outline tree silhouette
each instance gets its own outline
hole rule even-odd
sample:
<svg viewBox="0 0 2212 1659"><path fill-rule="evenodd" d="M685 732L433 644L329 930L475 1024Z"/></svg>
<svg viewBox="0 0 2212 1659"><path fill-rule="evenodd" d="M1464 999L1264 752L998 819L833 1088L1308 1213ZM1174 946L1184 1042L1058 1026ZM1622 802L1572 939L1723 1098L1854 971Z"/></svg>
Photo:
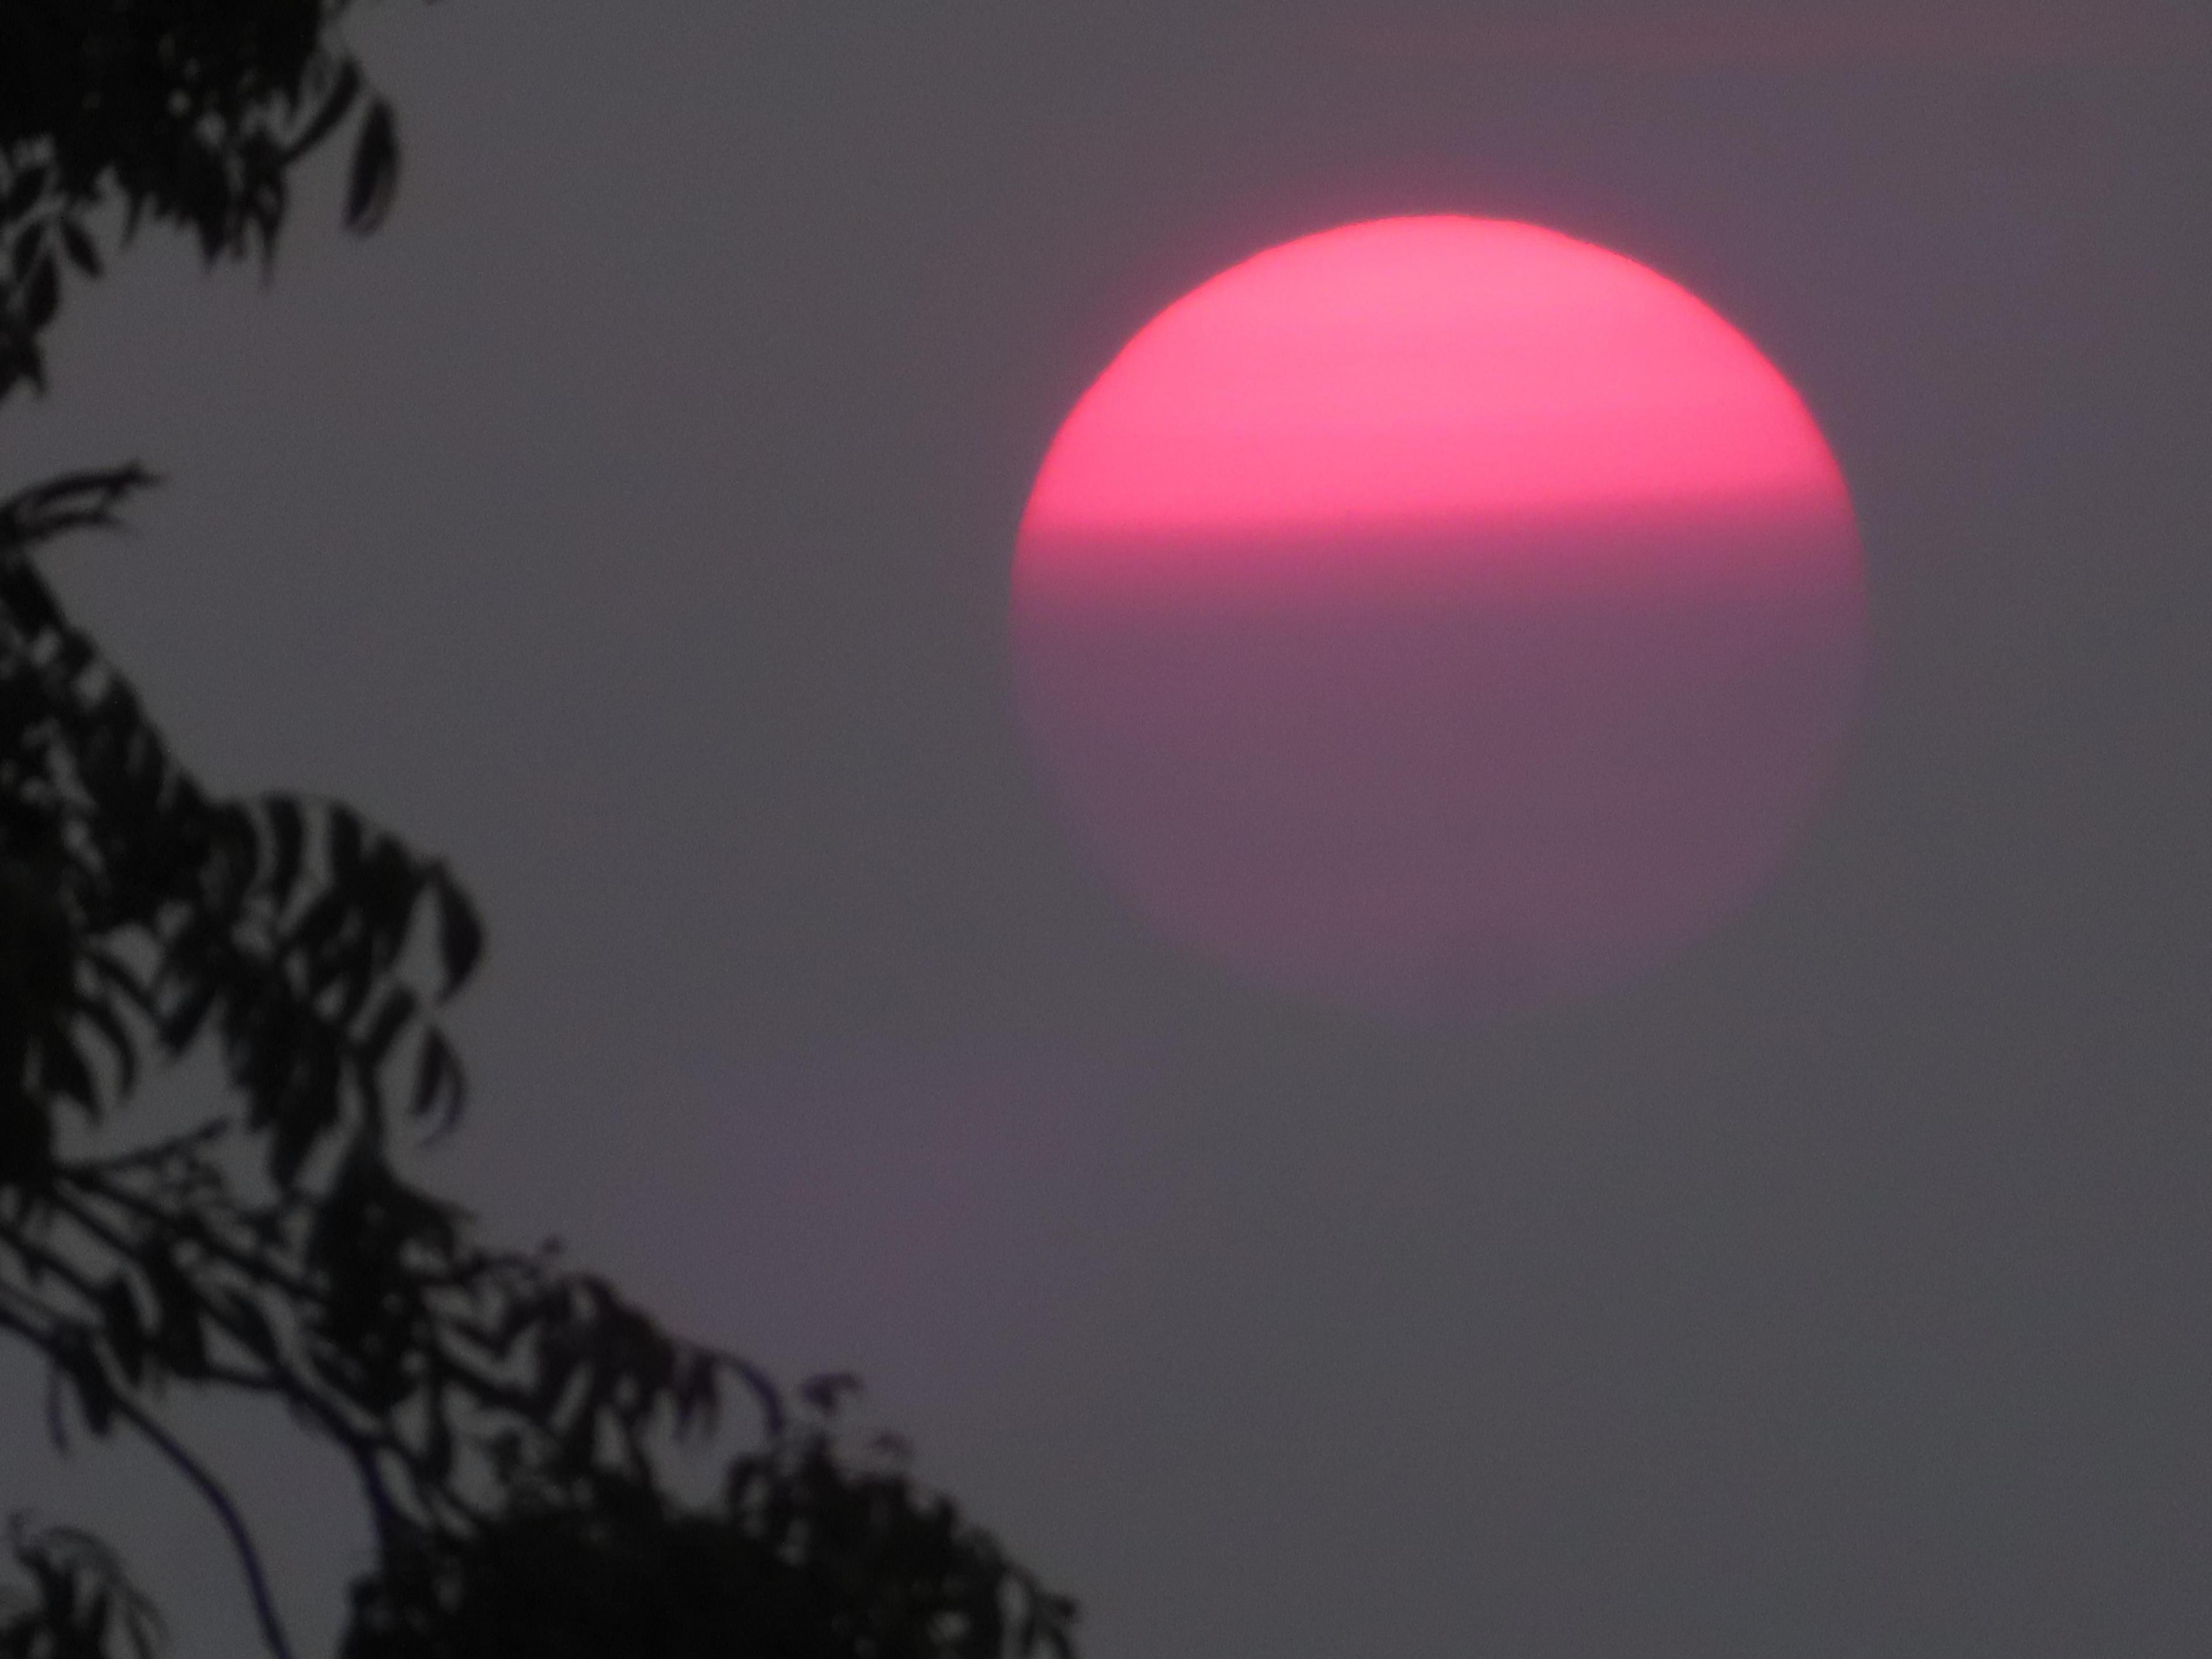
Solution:
<svg viewBox="0 0 2212 1659"><path fill-rule="evenodd" d="M470 978L483 945L479 919L452 872L340 802L281 794L223 799L192 780L123 677L60 605L35 557L58 538L110 526L153 475L132 463L54 477L0 501L0 1330L45 1357L52 1432L142 1437L198 1490L235 1551L270 1653L292 1656L251 1531L219 1477L168 1426L163 1405L175 1389L222 1389L267 1400L343 1452L374 1521L377 1565L353 1587L343 1659L725 1654L979 1659L1070 1647L1074 1610L903 1469L895 1446L851 1444L838 1413L851 1379L824 1376L788 1395L742 1358L680 1339L599 1278L477 1239L463 1212L407 1179L394 1154L451 1127L464 1108L466 1077L438 1013ZM67 295L149 222L187 230L209 263L274 257L295 167L343 137L350 143L346 222L373 230L392 202L400 159L393 117L343 39L349 0L0 0L0 399L46 385L44 338ZM154 1651L161 1621L97 1539L14 1525L15 1581L0 1589L0 1659L109 1659ZM217 1060L226 1088L202 1121L172 1133L136 1133L131 1109L149 1074L200 1052ZM709 1436L733 1405L750 1430L715 1504L686 1505L667 1491L664 1464L678 1442Z"/></svg>

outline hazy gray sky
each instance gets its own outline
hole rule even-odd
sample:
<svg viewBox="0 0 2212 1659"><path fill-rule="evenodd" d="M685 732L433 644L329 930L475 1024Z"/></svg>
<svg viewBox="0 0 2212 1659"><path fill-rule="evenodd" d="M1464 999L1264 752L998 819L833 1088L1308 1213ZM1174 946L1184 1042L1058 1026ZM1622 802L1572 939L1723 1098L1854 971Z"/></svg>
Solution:
<svg viewBox="0 0 2212 1659"><path fill-rule="evenodd" d="M464 1016L478 1105L433 1168L509 1238L556 1233L684 1324L793 1373L851 1364L939 1480L1088 1605L1096 1659L2178 1654L2212 1644L2212 1127L2207 1113L2212 805L2212 112L2203 28L2150 6L1777 8L1343 6L758 5L456 0L384 7L357 30L404 113L408 171L395 219L365 246L337 236L331 189L306 204L271 289L149 243L67 319L52 397L0 428L0 481L138 454L173 477L133 539L61 555L65 582L214 782L338 791L455 861L486 903L495 955ZM1407 1034L1269 998L1154 944L1073 854L1024 760L1009 702L1003 615L1013 529L1032 471L1066 405L1153 310L1258 246L1341 222L1415 210L1527 217L1644 259L1720 307L1803 392L1853 484L1869 556L1875 690L1844 778L1792 862L1756 906L1663 971L1601 1000L1477 1032ZM109 1524L166 1595L186 1659L245 1651L244 1604L190 1498L129 1451L43 1452L35 1370L8 1356L0 1468L45 1514ZM193 1420L205 1446L239 1459L303 1633L326 1633L365 1531L337 1468L279 1424L235 1410Z"/></svg>

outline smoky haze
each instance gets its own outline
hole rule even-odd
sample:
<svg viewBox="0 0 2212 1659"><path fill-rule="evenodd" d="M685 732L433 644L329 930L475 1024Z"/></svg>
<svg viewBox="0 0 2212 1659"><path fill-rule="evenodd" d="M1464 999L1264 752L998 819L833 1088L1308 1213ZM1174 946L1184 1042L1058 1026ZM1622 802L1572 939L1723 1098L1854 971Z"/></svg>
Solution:
<svg viewBox="0 0 2212 1659"><path fill-rule="evenodd" d="M1510 9L1477 26L1458 9L897 9L461 0L364 17L361 40L406 118L406 182L387 230L361 246L301 223L271 284L201 276L186 250L142 246L55 340L56 394L6 427L8 476L139 454L173 480L130 542L72 550L57 573L211 783L335 790L451 858L485 901L493 957L463 1016L478 1106L428 1167L507 1237L556 1234L679 1323L788 1372L850 1364L938 1479L1088 1604L1095 1656L2183 1654L2208 1642L2212 1143L2205 1136L2212 565L2207 560L2212 166L2199 19L2101 6L1947 9L1941 29L1857 7ZM1639 259L1713 304L1801 390L1850 481L1868 562L1865 713L1822 805L1755 903L1656 970L1595 998L1474 1031L1403 1030L1263 990L1163 942L1091 867L1024 749L1005 623L1016 526L1052 433L1116 349L1164 304L1261 246L1354 219L1442 210L1532 220ZM158 1470L102 1446L46 1451L36 1372L6 1362L9 1499L110 1530L174 1611L183 1659L240 1652L251 1634L217 1540ZM331 1627L367 1533L341 1480L280 1421L240 1411L191 1419L196 1441L239 1467L304 1645Z"/></svg>

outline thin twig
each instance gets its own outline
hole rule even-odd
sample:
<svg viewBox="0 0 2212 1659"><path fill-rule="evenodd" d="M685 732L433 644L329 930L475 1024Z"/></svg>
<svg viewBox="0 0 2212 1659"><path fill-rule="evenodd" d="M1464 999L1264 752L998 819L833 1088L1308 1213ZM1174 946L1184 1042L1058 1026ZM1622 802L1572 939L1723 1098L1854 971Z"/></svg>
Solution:
<svg viewBox="0 0 2212 1659"><path fill-rule="evenodd" d="M215 1511L229 1536L241 1566L264 1642L274 1659L295 1659L276 1609L270 1583L251 1533L231 1497L214 1474L154 1419L118 1394L112 1402L117 1414L131 1423L187 1478Z"/></svg>

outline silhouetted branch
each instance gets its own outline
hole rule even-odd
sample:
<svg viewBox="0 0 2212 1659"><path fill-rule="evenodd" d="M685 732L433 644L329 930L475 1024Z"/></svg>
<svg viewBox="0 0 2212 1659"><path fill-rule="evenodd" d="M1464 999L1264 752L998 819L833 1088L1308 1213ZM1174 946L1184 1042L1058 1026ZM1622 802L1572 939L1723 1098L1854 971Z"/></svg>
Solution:
<svg viewBox="0 0 2212 1659"><path fill-rule="evenodd" d="M231 1496L216 1477L149 1414L124 1396L115 1401L116 1414L131 1425L183 1474L214 1510L234 1547L253 1605L258 1627L273 1659L294 1659L266 1573L251 1532Z"/></svg>
<svg viewBox="0 0 2212 1659"><path fill-rule="evenodd" d="M832 1428L851 1380L830 1376L802 1389L795 1413L768 1375L738 1355L677 1337L604 1279L478 1242L465 1212L402 1177L390 1152L402 1126L430 1140L459 1120L467 1078L439 1016L481 960L483 925L453 873L336 799L211 795L174 754L127 679L67 614L37 560L60 536L113 526L154 475L136 464L64 473L0 498L0 1328L46 1359L50 1422L58 1439L72 1407L95 1437L128 1424L198 1489L229 1537L273 1659L291 1654L253 1534L222 1481L167 1431L156 1408L171 1386L217 1389L275 1401L351 1461L377 1528L378 1566L356 1587L347 1659L454 1659L636 1651L636 1619L713 1638L683 1651L869 1654L876 1659L996 1659L1066 1646L1073 1613L951 1506L878 1463L848 1459ZM146 220L190 229L207 260L273 256L294 165L350 128L343 219L367 231L388 211L399 172L398 131L337 27L351 0L0 0L0 393L44 384L43 343L71 286L101 274L106 247ZM0 1659L107 1659L112 1609L143 1657L149 1615L93 1540L58 1534L15 1549L40 1598L18 1616L0 1602ZM220 1061L227 1098L218 1117L145 1144L107 1150L147 1073L199 1053ZM684 1507L662 1487L671 1444L714 1437L732 1390L758 1412L718 1510Z"/></svg>

